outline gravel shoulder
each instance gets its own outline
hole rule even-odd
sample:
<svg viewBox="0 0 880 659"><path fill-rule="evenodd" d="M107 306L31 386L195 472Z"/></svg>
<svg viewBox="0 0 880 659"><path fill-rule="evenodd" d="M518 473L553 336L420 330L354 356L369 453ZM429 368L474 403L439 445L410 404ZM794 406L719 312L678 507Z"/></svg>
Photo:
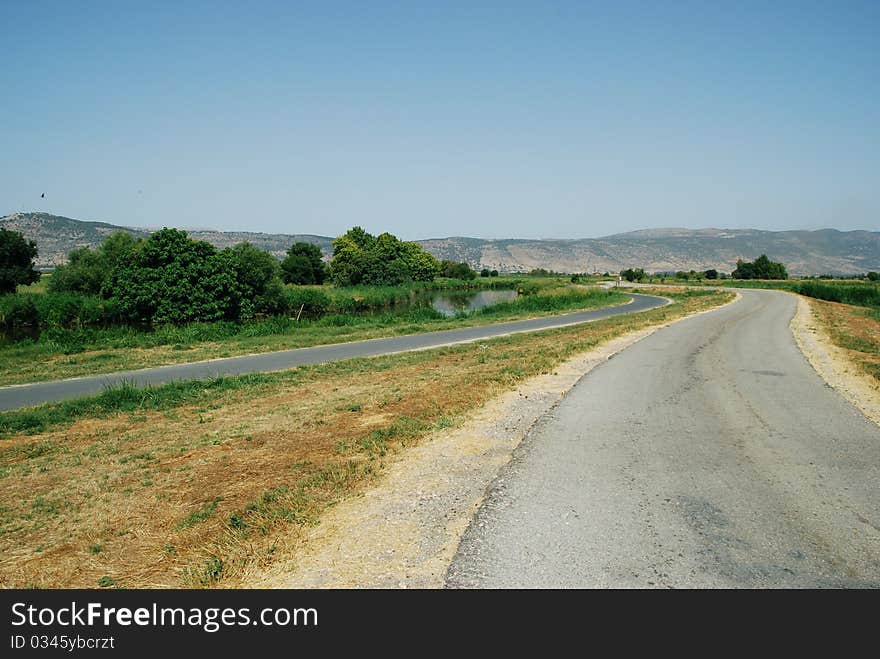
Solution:
<svg viewBox="0 0 880 659"><path fill-rule="evenodd" d="M847 357L845 352L834 344L814 314L809 299L798 295L797 310L791 322L791 329L798 346L812 366L828 385L834 389L868 418L880 426L880 387L875 379L865 373Z"/></svg>

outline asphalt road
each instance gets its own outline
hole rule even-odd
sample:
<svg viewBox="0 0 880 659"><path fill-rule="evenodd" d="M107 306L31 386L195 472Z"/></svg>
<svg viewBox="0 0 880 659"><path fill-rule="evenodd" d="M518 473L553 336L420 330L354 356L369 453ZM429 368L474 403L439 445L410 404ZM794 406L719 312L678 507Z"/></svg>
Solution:
<svg viewBox="0 0 880 659"><path fill-rule="evenodd" d="M628 304L560 315L481 326L305 348L120 372L55 381L0 387L0 410L8 410L97 394L109 386L125 382L137 386L156 385L176 380L205 379L219 376L278 371L304 365L324 363L358 357L369 357L476 341L505 335L560 327L594 321L609 317L649 310L667 304L666 298L631 294L632 301Z"/></svg>
<svg viewBox="0 0 880 659"><path fill-rule="evenodd" d="M774 291L741 290L741 301L662 329L587 374L557 408L539 422L495 481L463 539L445 581L451 587L880 587L880 429L827 386L795 346L789 327L796 305L795 297Z"/></svg>

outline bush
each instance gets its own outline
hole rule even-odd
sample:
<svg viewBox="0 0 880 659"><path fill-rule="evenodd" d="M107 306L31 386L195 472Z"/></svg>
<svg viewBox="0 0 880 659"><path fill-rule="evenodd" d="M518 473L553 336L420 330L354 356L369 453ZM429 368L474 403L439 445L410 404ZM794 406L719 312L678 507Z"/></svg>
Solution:
<svg viewBox="0 0 880 659"><path fill-rule="evenodd" d="M456 279L467 281L475 279L477 274L467 263L463 262L458 263L450 260L443 260L440 265L440 275L447 278ZM486 270L487 274L488 277L488 270Z"/></svg>
<svg viewBox="0 0 880 659"><path fill-rule="evenodd" d="M66 265L58 266L49 280L48 288L49 292L75 292L95 295L99 294L115 268L127 262L135 251L144 241L122 230L109 235L95 250L84 247L73 250L69 256L69 261Z"/></svg>
<svg viewBox="0 0 880 659"><path fill-rule="evenodd" d="M39 323L39 313L33 298L35 296L27 295L5 295L0 298L0 325L8 330L19 327L26 326L37 326Z"/></svg>
<svg viewBox="0 0 880 659"><path fill-rule="evenodd" d="M302 307L301 318L309 318L314 319L323 316L327 311L330 306L330 298L322 291L314 288L300 287L290 287L287 292L287 302L289 313L294 317L299 313Z"/></svg>

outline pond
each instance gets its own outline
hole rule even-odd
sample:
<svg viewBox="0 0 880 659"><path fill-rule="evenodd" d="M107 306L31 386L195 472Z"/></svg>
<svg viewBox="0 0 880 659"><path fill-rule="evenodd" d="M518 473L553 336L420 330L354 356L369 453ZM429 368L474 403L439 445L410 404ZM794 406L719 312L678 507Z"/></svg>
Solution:
<svg viewBox="0 0 880 659"><path fill-rule="evenodd" d="M513 301L519 296L516 290L481 290L479 291L455 292L441 292L435 293L430 296L432 307L437 311L448 317L452 317L459 313L469 313L503 302Z"/></svg>

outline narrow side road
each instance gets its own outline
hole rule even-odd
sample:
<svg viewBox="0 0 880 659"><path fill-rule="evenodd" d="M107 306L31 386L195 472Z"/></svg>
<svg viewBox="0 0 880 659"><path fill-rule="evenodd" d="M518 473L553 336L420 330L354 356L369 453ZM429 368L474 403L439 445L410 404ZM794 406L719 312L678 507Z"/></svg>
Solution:
<svg viewBox="0 0 880 659"><path fill-rule="evenodd" d="M660 330L591 371L554 410L535 426L494 482L464 536L446 576L447 587L880 587L880 429L824 383L796 347L789 326L797 298L778 291L743 290L741 301Z"/></svg>
<svg viewBox="0 0 880 659"><path fill-rule="evenodd" d="M646 311L669 303L665 298L630 293L633 301L628 304L560 315L442 331L273 352L151 368L55 381L0 387L0 411L13 409L97 394L109 386L125 382L137 386L156 385L176 380L205 379L219 376L278 371L304 365L324 363L358 357L369 357L476 341L510 334L542 330L595 321L615 316Z"/></svg>

